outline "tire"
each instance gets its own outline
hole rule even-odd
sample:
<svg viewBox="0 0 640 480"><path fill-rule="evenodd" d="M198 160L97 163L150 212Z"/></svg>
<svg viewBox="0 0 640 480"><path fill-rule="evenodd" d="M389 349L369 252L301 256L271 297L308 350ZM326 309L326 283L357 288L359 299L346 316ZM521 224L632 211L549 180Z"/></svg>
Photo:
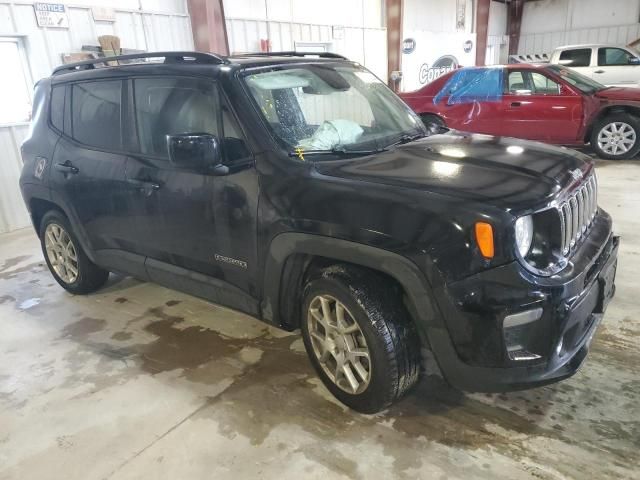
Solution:
<svg viewBox="0 0 640 480"><path fill-rule="evenodd" d="M374 413L385 409L411 389L419 379L420 365L420 344L417 332L402 301L402 293L384 277L373 271L349 266L335 265L322 271L318 277L308 282L304 289L301 328L306 351L319 377L334 396L347 406L361 413ZM336 321L338 308L343 311L342 329L355 332L349 335L333 337L335 330L327 331L318 319L318 313L327 321L323 313L325 304L322 299L326 300L331 318ZM352 357L345 363L358 383L357 387L350 383L345 369L338 369L338 358ZM361 355L364 350L368 351L368 357ZM323 354L334 346L333 352ZM358 356L352 356L351 351L358 352Z"/></svg>
<svg viewBox="0 0 640 480"><path fill-rule="evenodd" d="M590 140L591 146L597 155L601 158L614 160L631 158L637 155L640 150L640 119L627 113L621 112L611 114L597 121L593 127ZM632 139L633 143L626 141ZM613 140L608 140L613 136Z"/></svg>
<svg viewBox="0 0 640 480"><path fill-rule="evenodd" d="M39 235L42 249L48 268L57 282L65 289L73 294L86 294L96 291L104 285L108 278L109 272L92 263L86 255L73 231L67 218L59 211L51 210L45 214L41 222Z"/></svg>
<svg viewBox="0 0 640 480"><path fill-rule="evenodd" d="M443 129L447 128L445 123L439 116L432 114L421 114L420 117L423 123L431 135L435 134L442 133Z"/></svg>

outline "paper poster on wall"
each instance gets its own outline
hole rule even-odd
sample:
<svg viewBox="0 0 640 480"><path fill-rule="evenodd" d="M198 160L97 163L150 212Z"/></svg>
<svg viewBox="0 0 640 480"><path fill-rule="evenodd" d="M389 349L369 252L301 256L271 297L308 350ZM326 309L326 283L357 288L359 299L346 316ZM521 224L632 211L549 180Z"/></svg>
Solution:
<svg viewBox="0 0 640 480"><path fill-rule="evenodd" d="M405 38L411 39L413 47L410 52L402 54L402 68L403 76L400 90L405 92L416 90L446 73L462 66L475 66L476 47L475 45L476 35L467 33L438 33L422 31L414 31L405 33Z"/></svg>
<svg viewBox="0 0 640 480"><path fill-rule="evenodd" d="M34 3L34 9L38 26L40 27L55 28L69 28L69 23L66 9L64 4L58 3Z"/></svg>
<svg viewBox="0 0 640 480"><path fill-rule="evenodd" d="M115 22L116 20L115 10L113 8L105 7L97 7L93 6L95 7L91 7L92 14L94 21L109 22Z"/></svg>

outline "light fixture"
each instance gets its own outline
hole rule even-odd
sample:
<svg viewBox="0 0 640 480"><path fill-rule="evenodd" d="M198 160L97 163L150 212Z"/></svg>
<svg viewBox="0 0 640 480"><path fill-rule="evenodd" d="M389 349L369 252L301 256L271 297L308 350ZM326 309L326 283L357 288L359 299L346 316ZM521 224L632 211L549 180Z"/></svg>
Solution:
<svg viewBox="0 0 640 480"><path fill-rule="evenodd" d="M516 246L520 254L524 258L527 254L531 246L533 239L533 218L529 215L517 218L515 225L515 234Z"/></svg>
<svg viewBox="0 0 640 480"><path fill-rule="evenodd" d="M486 222L476 222L475 227L475 235L477 244L483 257L487 259L493 258L495 253L494 244L494 238L492 225Z"/></svg>

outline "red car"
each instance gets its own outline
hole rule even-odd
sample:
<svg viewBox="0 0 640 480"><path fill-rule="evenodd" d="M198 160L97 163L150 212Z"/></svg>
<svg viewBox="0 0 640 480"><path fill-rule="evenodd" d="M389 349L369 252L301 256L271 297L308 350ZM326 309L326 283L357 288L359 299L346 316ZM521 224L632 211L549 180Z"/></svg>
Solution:
<svg viewBox="0 0 640 480"><path fill-rule="evenodd" d="M624 159L634 157L640 150L640 89L632 88L606 87L587 77L559 65L541 65L516 64L496 67L471 67L453 71L416 91L401 94L402 99L421 116L427 127L432 128L442 125L453 129L493 135L514 137L562 145L581 146L588 143L601 158Z"/></svg>

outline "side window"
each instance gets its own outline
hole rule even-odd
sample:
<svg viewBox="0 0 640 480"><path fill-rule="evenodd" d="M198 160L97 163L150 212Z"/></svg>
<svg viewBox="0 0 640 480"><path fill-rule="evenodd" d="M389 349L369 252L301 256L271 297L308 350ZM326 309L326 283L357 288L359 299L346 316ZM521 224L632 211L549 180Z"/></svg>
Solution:
<svg viewBox="0 0 640 480"><path fill-rule="evenodd" d="M235 117L226 102L222 105L222 129L223 135L222 140L225 163L230 164L249 157L250 153L244 136Z"/></svg>
<svg viewBox="0 0 640 480"><path fill-rule="evenodd" d="M598 53L598 66L612 66L631 65L631 59L634 58L630 53L623 49L617 48L599 48Z"/></svg>
<svg viewBox="0 0 640 480"><path fill-rule="evenodd" d="M508 75L508 92L511 94L520 94L518 95L527 94L531 94L531 90L526 87L524 76L522 71L510 71Z"/></svg>
<svg viewBox="0 0 640 480"><path fill-rule="evenodd" d="M60 85L52 88L50 107L50 116L52 125L61 132L64 131L64 112L66 85Z"/></svg>
<svg viewBox="0 0 640 480"><path fill-rule="evenodd" d="M592 52L590 48L583 49L574 49L562 51L560 55L559 62L562 65L570 67L586 67L590 65Z"/></svg>
<svg viewBox="0 0 640 480"><path fill-rule="evenodd" d="M146 78L134 80L134 90L137 126L141 152L167 158L166 135L186 133L206 133L217 135L219 131L218 126L219 104L216 86L210 81L191 78Z"/></svg>
<svg viewBox="0 0 640 480"><path fill-rule="evenodd" d="M555 82L549 78L545 75L537 72L530 72L531 79L531 83L533 88L533 93L537 94L552 95L558 95L560 92L559 84Z"/></svg>
<svg viewBox="0 0 640 480"><path fill-rule="evenodd" d="M79 142L89 146L107 149L120 149L122 144L121 137L121 97L122 81L102 81L73 84L72 89L72 136Z"/></svg>
<svg viewBox="0 0 640 480"><path fill-rule="evenodd" d="M31 91L33 87L30 77L27 59L25 52L25 42L27 38L0 36L0 59L2 59L2 73L0 77L0 124L8 124L27 121L31 119L32 110ZM1 30L6 30L5 23L6 14L4 9Z"/></svg>

